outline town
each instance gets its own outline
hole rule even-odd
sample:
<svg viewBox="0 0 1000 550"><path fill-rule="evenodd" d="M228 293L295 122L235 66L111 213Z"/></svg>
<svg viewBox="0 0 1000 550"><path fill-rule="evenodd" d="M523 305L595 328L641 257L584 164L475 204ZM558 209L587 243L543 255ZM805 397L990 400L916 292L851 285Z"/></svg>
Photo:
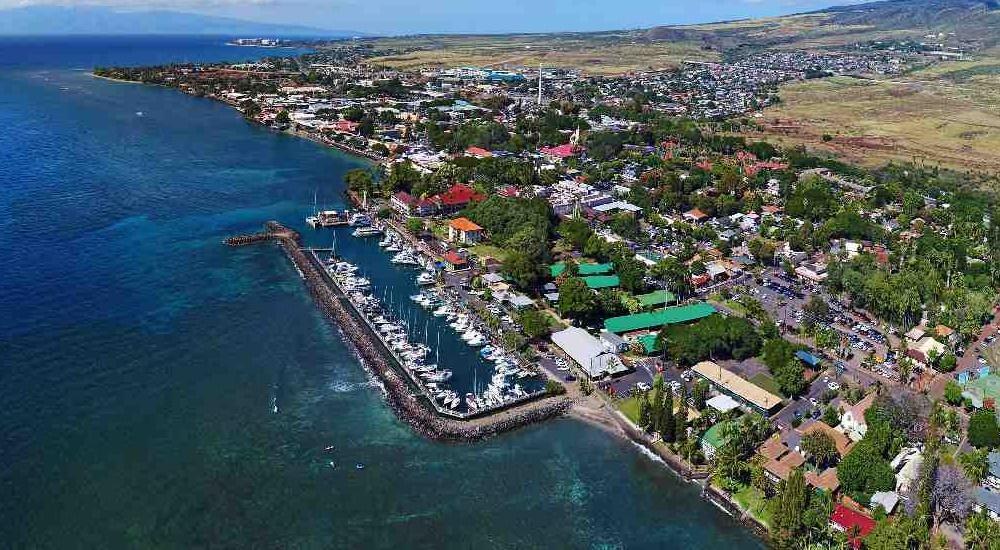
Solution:
<svg viewBox="0 0 1000 550"><path fill-rule="evenodd" d="M378 53L353 41L295 58L273 58L254 63L96 69L99 76L161 84L225 102L256 122L370 159L373 168L352 170L343 180L349 196L389 247L400 239L431 260L426 281L437 293L481 310L477 336L502 348L514 374L533 364L547 380L544 388L607 408L627 434L704 488L704 495L754 525L778 547L912 548L913 541L973 548L1000 548L1000 433L995 412L1000 391L997 292L1000 287L1000 205L964 175L914 163L867 169L739 135L768 106L780 101L781 83L837 75L893 75L924 59L920 52L860 47L842 52L760 52L718 63L686 63L675 69L602 78L559 67L454 68L399 71L366 63ZM447 404L486 408L473 391L467 399L434 386ZM316 212L310 225L339 224L338 212ZM519 387L495 394L494 405L522 398ZM382 312L381 305L361 296L368 310Z"/></svg>

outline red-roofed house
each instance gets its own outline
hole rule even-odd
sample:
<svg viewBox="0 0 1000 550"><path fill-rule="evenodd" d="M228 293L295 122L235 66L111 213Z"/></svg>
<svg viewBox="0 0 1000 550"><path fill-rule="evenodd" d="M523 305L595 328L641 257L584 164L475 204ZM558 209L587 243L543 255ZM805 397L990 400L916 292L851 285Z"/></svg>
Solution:
<svg viewBox="0 0 1000 550"><path fill-rule="evenodd" d="M870 533L875 526L875 521L865 515L839 504L837 504L830 518L830 526L834 529L848 534L849 539L853 547L857 549L861 547L862 539Z"/></svg>
<svg viewBox="0 0 1000 550"><path fill-rule="evenodd" d="M435 203L442 214L451 214L462 210L472 202L478 202L484 200L484 196L476 192L468 186L460 183L456 183L445 192L430 199Z"/></svg>
<svg viewBox="0 0 1000 550"><path fill-rule="evenodd" d="M579 153L578 147L570 143L565 144L553 147L544 147L539 150L541 154L555 160L560 160L575 156Z"/></svg>
<svg viewBox="0 0 1000 550"><path fill-rule="evenodd" d="M470 267L466 259L461 256L454 251L449 251L444 254L442 258L446 262L448 271L461 271L467 269Z"/></svg>
<svg viewBox="0 0 1000 550"><path fill-rule="evenodd" d="M520 191L517 187L511 186L507 186L497 191L498 195L508 198L516 198L520 196Z"/></svg>
<svg viewBox="0 0 1000 550"><path fill-rule="evenodd" d="M487 158L493 156L491 152L485 149L479 147L473 146L469 146L465 151L466 155L478 158Z"/></svg>
<svg viewBox="0 0 1000 550"><path fill-rule="evenodd" d="M683 214L683 218L688 221L695 223L699 223L708 219L708 215L703 212L698 208L694 208Z"/></svg>

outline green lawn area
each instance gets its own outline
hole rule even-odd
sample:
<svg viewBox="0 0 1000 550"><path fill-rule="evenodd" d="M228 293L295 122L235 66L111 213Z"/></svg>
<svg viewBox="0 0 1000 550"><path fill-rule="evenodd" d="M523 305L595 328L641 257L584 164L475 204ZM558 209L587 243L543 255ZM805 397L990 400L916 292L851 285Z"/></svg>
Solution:
<svg viewBox="0 0 1000 550"><path fill-rule="evenodd" d="M771 512L767 505L767 502L762 492L750 486L746 486L732 495L733 500L741 507L746 510L755 518L769 528L771 527Z"/></svg>
<svg viewBox="0 0 1000 550"><path fill-rule="evenodd" d="M619 400L617 404L622 413L634 423L638 424L639 408L639 402L637 397L630 397L626 399Z"/></svg>
<svg viewBox="0 0 1000 550"><path fill-rule="evenodd" d="M746 317L748 313L745 306L738 302L734 300L730 299L721 303L738 315Z"/></svg>
<svg viewBox="0 0 1000 550"><path fill-rule="evenodd" d="M761 372L756 374L749 380L756 385L778 396L784 395L781 392L778 383L769 374Z"/></svg>
<svg viewBox="0 0 1000 550"><path fill-rule="evenodd" d="M506 255L503 249L499 247L487 244L479 244L468 248L470 252L481 258L490 257L503 261Z"/></svg>

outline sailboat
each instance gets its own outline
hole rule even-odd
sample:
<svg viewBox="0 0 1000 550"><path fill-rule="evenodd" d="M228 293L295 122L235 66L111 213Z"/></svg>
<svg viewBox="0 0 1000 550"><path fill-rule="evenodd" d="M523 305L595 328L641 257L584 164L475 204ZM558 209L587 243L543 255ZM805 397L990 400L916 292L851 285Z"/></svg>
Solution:
<svg viewBox="0 0 1000 550"><path fill-rule="evenodd" d="M314 211L312 216L308 216L305 220L308 225L315 228L319 225L319 219L317 203L317 193L318 192L314 191Z"/></svg>

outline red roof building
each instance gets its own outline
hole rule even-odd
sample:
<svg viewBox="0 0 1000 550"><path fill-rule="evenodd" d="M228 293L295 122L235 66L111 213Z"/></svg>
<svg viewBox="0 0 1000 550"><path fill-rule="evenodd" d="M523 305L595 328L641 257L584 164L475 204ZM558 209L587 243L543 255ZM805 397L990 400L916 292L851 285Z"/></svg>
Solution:
<svg viewBox="0 0 1000 550"><path fill-rule="evenodd" d="M466 259L461 256L454 251L448 251L441 257L448 265L448 271L458 271L468 269L469 265Z"/></svg>
<svg viewBox="0 0 1000 550"><path fill-rule="evenodd" d="M346 120L338 120L334 125L334 129L336 132L347 133L355 133L359 127L359 123Z"/></svg>
<svg viewBox="0 0 1000 550"><path fill-rule="evenodd" d="M466 155L478 158L485 158L492 157L492 153L489 151L480 147L470 146L465 151Z"/></svg>
<svg viewBox="0 0 1000 550"><path fill-rule="evenodd" d="M432 214L436 211L437 207L431 200L425 199L419 199L404 191L399 191L393 195L390 201L391 206L397 211L406 216L427 216Z"/></svg>
<svg viewBox="0 0 1000 550"><path fill-rule="evenodd" d="M578 154L578 148L574 145L570 143L565 144L553 147L544 147L539 150L543 155L558 159L563 159L572 157Z"/></svg>
<svg viewBox="0 0 1000 550"><path fill-rule="evenodd" d="M445 192L432 198L437 205L441 213L448 214L462 210L472 202L479 202L485 199L483 195L476 193L473 189L466 185L460 183L456 183Z"/></svg>
<svg viewBox="0 0 1000 550"><path fill-rule="evenodd" d="M848 534L851 544L855 549L859 549L863 538L869 534L875 526L876 522L867 516L861 513L846 507L841 504L837 504L830 518L830 526L834 529Z"/></svg>

